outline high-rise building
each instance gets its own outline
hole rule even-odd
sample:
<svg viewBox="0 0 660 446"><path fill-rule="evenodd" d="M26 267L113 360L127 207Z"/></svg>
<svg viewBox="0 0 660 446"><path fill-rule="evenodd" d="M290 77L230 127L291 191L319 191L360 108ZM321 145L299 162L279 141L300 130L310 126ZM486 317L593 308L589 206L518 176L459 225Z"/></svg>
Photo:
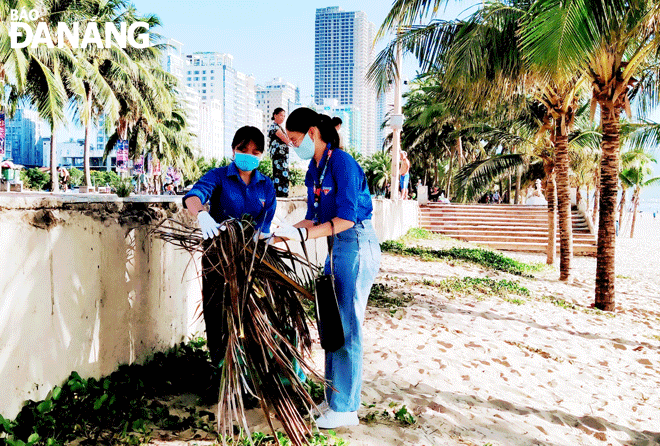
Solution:
<svg viewBox="0 0 660 446"><path fill-rule="evenodd" d="M298 88L294 85L285 81L281 78L275 78L262 86L257 86L256 93L256 105L263 115L262 130L265 131L271 123L273 111L277 108L282 108L286 111L287 115L296 108L300 107L300 93Z"/></svg>
<svg viewBox="0 0 660 446"><path fill-rule="evenodd" d="M353 108L354 127L359 127L360 141L345 141L345 144L352 146L365 155L370 156L376 149L376 143L375 90L367 80L368 69L374 59L373 44L375 34L375 26L367 20L366 14L361 11L346 12L337 7L316 9L315 34L315 93L314 98L317 105L323 105L324 99L337 99L340 106Z"/></svg>
<svg viewBox="0 0 660 446"><path fill-rule="evenodd" d="M6 158L12 158L14 163L29 166L42 166L43 159L39 157L36 148L39 139L50 134L49 127L47 123L40 118L37 111L27 108L19 108L11 119L6 119Z"/></svg>
<svg viewBox="0 0 660 446"><path fill-rule="evenodd" d="M200 96L202 103L213 100L218 100L222 108L223 130L223 152L226 157L231 157L231 143L236 130L242 126L258 124L262 120L261 115L257 110L255 97L256 93L254 77L239 72L233 68L233 55L214 52L196 52L187 56L186 76L185 84L197 92Z"/></svg>
<svg viewBox="0 0 660 446"><path fill-rule="evenodd" d="M332 117L339 117L342 121L342 125L339 132L341 141L344 149L356 149L361 146L361 128L359 124L359 110L347 105L341 106L337 99L324 99L322 105L314 105L316 112L325 114Z"/></svg>
<svg viewBox="0 0 660 446"><path fill-rule="evenodd" d="M394 90L389 88L385 93L381 93L377 98L376 113L376 122L377 126L376 131L376 150L383 150L385 141L391 130L389 126L383 128L382 124L386 121L393 112L394 106Z"/></svg>

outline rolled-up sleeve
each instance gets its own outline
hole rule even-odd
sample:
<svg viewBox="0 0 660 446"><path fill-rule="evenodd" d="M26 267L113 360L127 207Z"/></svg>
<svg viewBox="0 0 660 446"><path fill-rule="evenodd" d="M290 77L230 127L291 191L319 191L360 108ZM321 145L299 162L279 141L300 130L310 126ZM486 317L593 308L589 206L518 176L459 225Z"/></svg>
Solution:
<svg viewBox="0 0 660 446"><path fill-rule="evenodd" d="M274 187L268 178L268 184L267 188L268 194L265 205L266 210L262 224L262 229L261 229L263 233L270 233L270 227L276 211L277 202Z"/></svg>
<svg viewBox="0 0 660 446"><path fill-rule="evenodd" d="M214 190L220 186L220 182L216 168L208 172L201 178L198 181L192 188L183 198L184 209L186 206L185 202L189 197L195 196L199 198L202 204L206 204L210 198Z"/></svg>
<svg viewBox="0 0 660 446"><path fill-rule="evenodd" d="M358 198L358 194L360 190L359 185L360 176L357 170L357 163L351 163L347 158L342 157L340 162L332 162L333 176L336 182L336 215L337 217L357 223Z"/></svg>

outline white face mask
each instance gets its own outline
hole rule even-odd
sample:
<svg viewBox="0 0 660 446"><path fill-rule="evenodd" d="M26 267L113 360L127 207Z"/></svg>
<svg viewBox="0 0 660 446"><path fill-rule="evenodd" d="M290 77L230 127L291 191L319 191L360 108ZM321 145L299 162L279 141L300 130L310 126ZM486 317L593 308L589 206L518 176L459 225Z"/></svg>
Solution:
<svg viewBox="0 0 660 446"><path fill-rule="evenodd" d="M315 146L314 142L311 138L308 133L307 133L298 147L294 146L294 150L299 157L303 160L310 160L314 156L315 150Z"/></svg>

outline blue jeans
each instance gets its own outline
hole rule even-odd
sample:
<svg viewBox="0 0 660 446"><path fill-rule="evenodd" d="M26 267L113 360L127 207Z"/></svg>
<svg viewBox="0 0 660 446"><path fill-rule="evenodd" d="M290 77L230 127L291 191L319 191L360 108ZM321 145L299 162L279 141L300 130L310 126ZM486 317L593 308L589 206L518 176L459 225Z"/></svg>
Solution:
<svg viewBox="0 0 660 446"><path fill-rule="evenodd" d="M325 361L325 377L334 390L329 387L326 391L326 398L331 409L338 412L348 412L357 411L360 405L362 378L362 360L363 356L362 339L362 327L369 293L379 269L381 252L376 235L370 220L366 220L335 236L333 256L336 292L344 331L345 343L343 347L332 353L326 352ZM328 257L325 264L325 273L330 274L330 262Z"/></svg>

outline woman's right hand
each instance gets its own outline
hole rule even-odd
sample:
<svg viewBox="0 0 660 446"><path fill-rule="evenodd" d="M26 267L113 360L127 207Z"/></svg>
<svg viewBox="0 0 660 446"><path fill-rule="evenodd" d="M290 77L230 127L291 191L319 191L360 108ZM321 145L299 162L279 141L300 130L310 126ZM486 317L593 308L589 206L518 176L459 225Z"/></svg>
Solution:
<svg viewBox="0 0 660 446"><path fill-rule="evenodd" d="M205 240L216 236L219 234L219 230L223 230L220 223L219 225L210 215L207 211L200 211L197 216L198 223L202 232L203 237Z"/></svg>

